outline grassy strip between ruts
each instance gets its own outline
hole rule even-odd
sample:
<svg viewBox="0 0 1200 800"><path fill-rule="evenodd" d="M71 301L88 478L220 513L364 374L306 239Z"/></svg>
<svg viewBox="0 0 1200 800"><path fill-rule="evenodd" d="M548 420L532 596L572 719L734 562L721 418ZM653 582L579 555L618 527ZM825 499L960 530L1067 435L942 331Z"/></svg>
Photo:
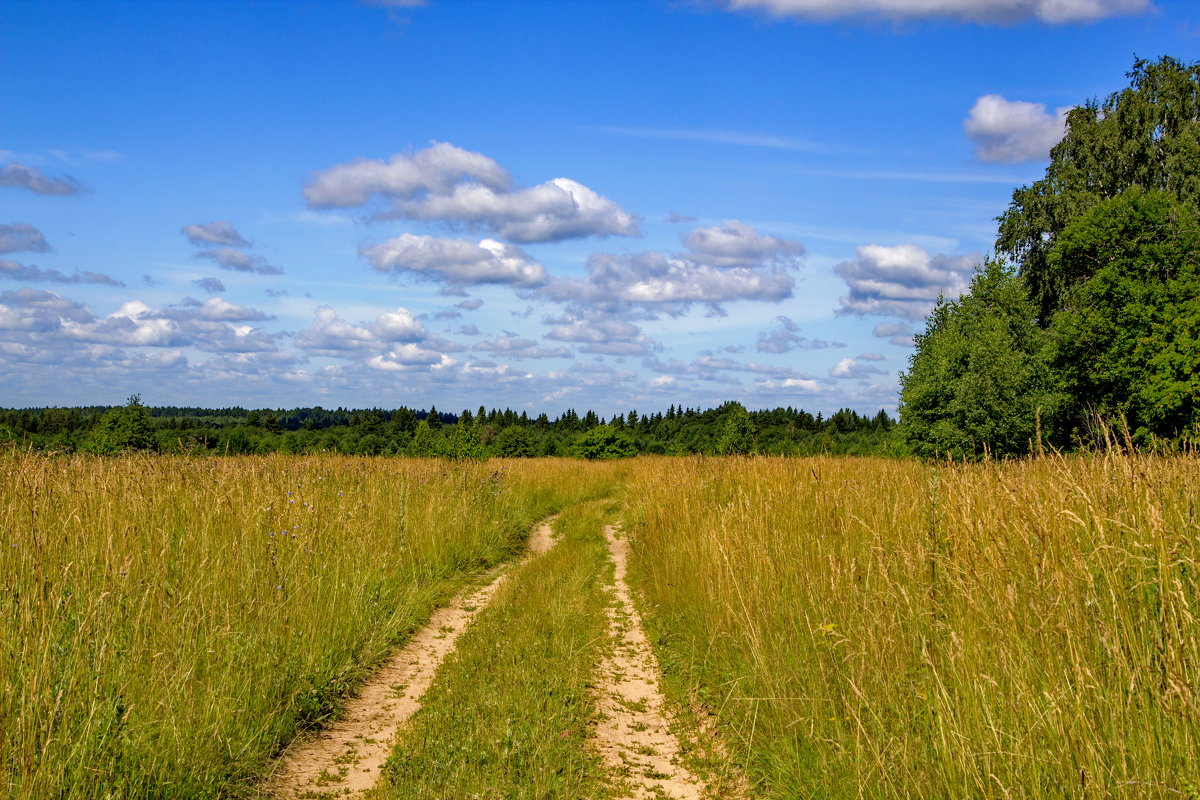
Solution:
<svg viewBox="0 0 1200 800"><path fill-rule="evenodd" d="M606 607L611 566L601 534L603 515L611 509L599 502L569 508L555 524L560 543L515 572L459 641L457 651L448 658L420 710L400 737L382 783L370 796L375 800L429 800L454 797L499 800L608 797L598 758L587 744L594 711L589 689L606 637Z"/></svg>
<svg viewBox="0 0 1200 800"><path fill-rule="evenodd" d="M452 464L440 461L323 457L151 458L61 458L16 453L0 457L0 798L212 798L251 793L269 759L296 731L334 714L343 696L463 582L519 551L530 524L564 505L610 492L615 477L611 467L563 461Z"/></svg>

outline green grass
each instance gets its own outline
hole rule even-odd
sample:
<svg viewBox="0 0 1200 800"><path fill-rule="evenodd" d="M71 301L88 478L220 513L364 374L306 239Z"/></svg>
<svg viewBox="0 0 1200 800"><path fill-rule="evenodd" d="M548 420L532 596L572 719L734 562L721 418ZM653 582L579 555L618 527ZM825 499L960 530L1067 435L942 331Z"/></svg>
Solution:
<svg viewBox="0 0 1200 800"><path fill-rule="evenodd" d="M874 460L695 459L688 462L640 460L627 488L627 529L632 532L634 584L644 592L646 618L677 703L697 697L715 714L726 743L751 777L755 798L1070 797L1197 797L1200 779L1200 462L1195 458L1128 458L1113 456L969 466Z"/></svg>
<svg viewBox="0 0 1200 800"><path fill-rule="evenodd" d="M466 579L518 552L533 521L565 505L612 490L613 468L566 461L517 462L453 465L440 461L282 456L231 458L139 457L113 458L0 455L0 796L11 798L203 798L249 795L268 761L295 733L334 714L342 698Z"/></svg>
<svg viewBox="0 0 1200 800"><path fill-rule="evenodd" d="M385 771L387 781L371 795L376 800L429 800L445 798L539 800L607 797L598 757L587 746L594 709L588 688L606 640L607 618L604 612L612 569L601 533L605 503L593 503L568 509L555 524L561 538L555 548L515 571L460 639L456 652L449 657L401 739Z"/></svg>

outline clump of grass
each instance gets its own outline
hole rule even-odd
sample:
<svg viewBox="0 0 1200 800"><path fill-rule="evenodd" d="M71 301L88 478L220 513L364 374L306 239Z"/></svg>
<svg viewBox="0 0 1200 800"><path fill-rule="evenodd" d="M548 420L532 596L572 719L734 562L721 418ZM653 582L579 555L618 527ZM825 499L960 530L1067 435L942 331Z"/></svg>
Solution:
<svg viewBox="0 0 1200 800"><path fill-rule="evenodd" d="M750 771L756 797L1194 797L1200 768L1200 525L1196 457L1108 456L973 465L937 465L865 459L699 459L670 462L672 481L662 481L663 463L640 460L628 484L628 528L633 532L633 576L646 601L646 616L677 701L685 705L694 690L713 713L735 756Z"/></svg>
<svg viewBox="0 0 1200 800"><path fill-rule="evenodd" d="M0 795L15 798L205 798L249 793L271 756L297 732L334 714L342 697L465 580L518 551L532 522L566 504L609 491L614 470L575 462L495 462L453 465L437 461L285 456L222 458L152 457L51 457L20 453L0 456Z"/></svg>
<svg viewBox="0 0 1200 800"><path fill-rule="evenodd" d="M429 800L445 798L492 798L500 800L607 797L598 757L586 744L594 711L588 689L605 639L607 587L612 568L601 533L603 504L595 503L568 509L555 524L561 538L555 548L529 562L509 578L460 639L401 738L386 769L387 780L370 795L379 800Z"/></svg>

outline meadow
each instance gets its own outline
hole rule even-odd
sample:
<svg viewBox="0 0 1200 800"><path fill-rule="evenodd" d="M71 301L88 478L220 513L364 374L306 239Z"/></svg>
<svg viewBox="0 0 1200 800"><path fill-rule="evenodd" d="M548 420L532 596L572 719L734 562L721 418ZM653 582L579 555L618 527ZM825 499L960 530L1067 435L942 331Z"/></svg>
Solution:
<svg viewBox="0 0 1200 800"><path fill-rule="evenodd" d="M717 797L1200 797L1200 643L1195 617L1200 599L1200 458L1105 455L967 464L872 458L648 457L601 464L561 458L477 462L334 456L53 456L10 452L0 462L0 797L252 797L276 755L298 733L332 719L346 694L454 593L476 582L490 566L516 559L534 522L560 510L558 547L518 568L463 636L404 733L374 797L610 797L619 781L604 774L590 744L594 672L604 649L610 568L599 533L603 522L619 522L631 544L630 576L685 740L715 730L717 748L694 748L691 757Z"/></svg>
<svg viewBox="0 0 1200 800"><path fill-rule="evenodd" d="M335 457L50 457L18 453L0 457L0 796L15 798L208 797L248 794L270 759L297 732L333 714L341 697L457 588L487 567L514 555L535 519L611 490L613 470L562 460L454 464L440 461Z"/></svg>
<svg viewBox="0 0 1200 800"><path fill-rule="evenodd" d="M699 459L688 462L639 460L626 486L626 520L633 540L637 586L677 703L704 707L754 785L752 796L773 798L1050 797L1200 797L1200 461L1193 457L1163 458L1112 455L964 465L866 459Z"/></svg>

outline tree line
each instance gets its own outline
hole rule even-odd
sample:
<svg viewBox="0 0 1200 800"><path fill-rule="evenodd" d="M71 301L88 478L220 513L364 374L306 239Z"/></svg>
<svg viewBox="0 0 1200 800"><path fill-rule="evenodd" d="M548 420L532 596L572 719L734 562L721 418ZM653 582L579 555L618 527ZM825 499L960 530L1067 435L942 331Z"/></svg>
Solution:
<svg viewBox="0 0 1200 800"><path fill-rule="evenodd" d="M146 407L136 394L122 407L104 407L0 409L0 442L47 452L113 454L130 451L242 454L274 452L425 456L455 458L570 456L589 458L615 458L640 454L745 454L810 455L823 453L853 455L884 454L894 445L890 436L896 422L883 410L870 417L845 408L827 417L792 408L749 411L735 401L704 410L672 405L666 412L646 413L632 410L605 418L590 410L581 414L569 409L556 417L482 407L453 414L436 409L326 409L319 407L284 409Z"/></svg>
<svg viewBox="0 0 1200 800"><path fill-rule="evenodd" d="M1157 61L1135 60L1129 86L1100 101L1092 100L1068 112L1065 137L1053 149L1043 179L1015 190L1009 207L1000 217L994 255L977 272L966 295L938 300L901 381L899 438L910 452L923 456L983 457L1025 454L1047 448L1073 449L1117 443L1138 448L1176 448L1194 442L1200 432L1200 65L1165 57Z"/></svg>

